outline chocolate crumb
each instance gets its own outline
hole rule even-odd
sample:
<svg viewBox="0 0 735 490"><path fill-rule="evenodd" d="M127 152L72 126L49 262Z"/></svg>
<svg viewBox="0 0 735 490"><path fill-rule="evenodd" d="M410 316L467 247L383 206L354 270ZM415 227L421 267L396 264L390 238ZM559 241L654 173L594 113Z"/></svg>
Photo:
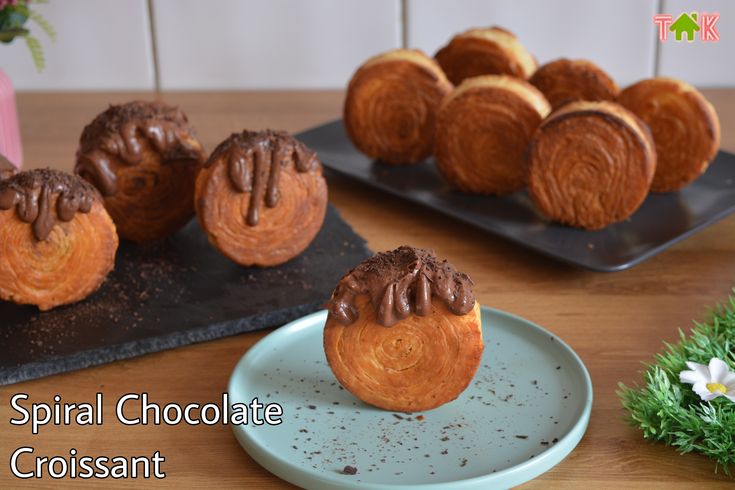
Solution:
<svg viewBox="0 0 735 490"><path fill-rule="evenodd" d="M515 435L516 438L521 439L526 439L529 437L526 435Z"/></svg>
<svg viewBox="0 0 735 490"><path fill-rule="evenodd" d="M343 474L348 475L353 475L357 474L358 471L357 468L349 465L347 465L343 468L342 472Z"/></svg>

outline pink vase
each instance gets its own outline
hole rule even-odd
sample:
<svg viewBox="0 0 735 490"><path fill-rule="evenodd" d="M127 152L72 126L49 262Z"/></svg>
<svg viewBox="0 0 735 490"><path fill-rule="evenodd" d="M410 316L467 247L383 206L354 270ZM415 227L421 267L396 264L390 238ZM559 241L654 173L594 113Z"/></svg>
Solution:
<svg viewBox="0 0 735 490"><path fill-rule="evenodd" d="M17 112L15 94L11 81L4 71L0 67L0 154L4 155L13 164L20 169L22 166L22 147Z"/></svg>

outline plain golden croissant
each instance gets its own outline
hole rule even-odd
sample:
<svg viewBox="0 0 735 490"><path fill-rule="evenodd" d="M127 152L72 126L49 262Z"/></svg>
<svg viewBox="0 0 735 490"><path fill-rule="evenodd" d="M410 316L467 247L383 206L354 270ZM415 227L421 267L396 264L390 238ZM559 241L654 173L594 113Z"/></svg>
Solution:
<svg viewBox="0 0 735 490"><path fill-rule="evenodd" d="M539 128L533 138L530 149L529 192L534 203L547 216L553 220L576 227L595 230L625 219L635 212L647 196L656 167L656 155L652 139L645 125L633 114L621 106L611 102L593 102L581 101L567 104L548 117Z"/></svg>
<svg viewBox="0 0 735 490"><path fill-rule="evenodd" d="M438 112L435 153L436 163L442 175L461 190L471 193L505 195L525 187L527 178L526 153L532 135L551 108L539 90L522 80L506 76L489 75L467 79L444 100Z"/></svg>
<svg viewBox="0 0 735 490"><path fill-rule="evenodd" d="M329 304L329 312L324 331L324 348L329 365L342 386L365 402L387 410L409 412L429 410L455 399L466 389L479 367L483 346L480 308L472 292L472 283L468 276L458 272L447 261L441 261L430 251L404 246L390 252L380 253L368 259L344 276L336 288Z"/></svg>
<svg viewBox="0 0 735 490"><path fill-rule="evenodd" d="M457 85L467 78L483 75L508 75L527 80L537 68L537 63L534 58L520 42L513 33L499 27L473 28L453 37L450 42L436 53L435 57L439 64L453 84Z"/></svg>
<svg viewBox="0 0 735 490"><path fill-rule="evenodd" d="M619 92L619 88L613 79L604 71L592 62L584 60L557 59L538 68L529 81L542 92L554 110L569 102L580 100L595 101L614 100Z"/></svg>
<svg viewBox="0 0 735 490"><path fill-rule="evenodd" d="M344 122L347 133L355 146L366 155L391 164L411 164L423 160L431 154L433 146L435 113L438 106L444 96L451 91L452 86L434 60L417 50L397 49L369 59L354 74L348 86L344 107Z"/></svg>
<svg viewBox="0 0 735 490"><path fill-rule="evenodd" d="M703 95L692 86L681 81L667 78L656 78L641 81L623 90L618 98L618 102L642 119L649 126L653 136L658 157L658 163L651 190L659 192L675 191L685 187L706 171L711 161L717 153L720 143L720 124L716 111Z"/></svg>
<svg viewBox="0 0 735 490"><path fill-rule="evenodd" d="M233 134L218 146L202 169L196 181L195 199L197 216L211 243L228 258L242 265L274 266L286 262L303 252L317 235L324 221L328 201L326 182L322 175L322 167L314 152L285 132L268 130L260 132L245 131Z"/></svg>
<svg viewBox="0 0 735 490"><path fill-rule="evenodd" d="M164 238L178 230L190 220L194 213L193 201L194 183L198 169L204 158L203 149L185 115L180 109L158 102L135 101L118 106L112 105L85 127L81 137L75 172L96 186L102 195L107 209L116 224L121 237L139 242Z"/></svg>
<svg viewBox="0 0 735 490"><path fill-rule="evenodd" d="M113 268L118 242L115 226L105 209L97 192L92 186L75 176L47 169L26 171L0 181L0 299L17 303L37 305L41 311L82 300L99 288L107 275Z"/></svg>

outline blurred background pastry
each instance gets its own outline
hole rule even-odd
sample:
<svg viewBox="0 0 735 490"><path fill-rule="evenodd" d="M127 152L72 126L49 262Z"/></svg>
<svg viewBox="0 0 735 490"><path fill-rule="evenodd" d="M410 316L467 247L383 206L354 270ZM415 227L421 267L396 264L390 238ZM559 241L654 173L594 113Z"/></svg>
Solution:
<svg viewBox="0 0 735 490"><path fill-rule="evenodd" d="M438 259L432 251L403 246L395 250L376 254L346 274L338 284L328 305L329 312L324 331L324 347L329 365L342 386L363 401L386 410L412 412L432 409L457 398L470 383L479 366L483 348L480 308L472 291L473 283L467 275L459 272L448 262Z"/></svg>
<svg viewBox="0 0 735 490"><path fill-rule="evenodd" d="M164 238L175 232L190 220L194 213L193 201L194 183L198 169L204 158L203 148L185 114L179 109L160 102L133 101L122 105L112 105L83 129L77 154L75 172L96 186L104 198L105 206L115 222L121 237L140 242Z"/></svg>
<svg viewBox="0 0 735 490"><path fill-rule="evenodd" d="M473 28L454 36L447 45L443 47L436 53L435 57L451 82L456 85L460 83L467 78L489 74L502 74L514 76L523 79L528 79L537 68L537 63L535 59L521 43L513 33L499 27Z"/></svg>
<svg viewBox="0 0 735 490"><path fill-rule="evenodd" d="M44 310L82 300L100 287L109 272L113 269L118 242L115 226L105 209L98 193L92 186L76 176L48 169L21 172L0 182L0 285L0 299L17 303L35 305Z"/></svg>
<svg viewBox="0 0 735 490"><path fill-rule="evenodd" d="M0 154L0 180L7 178L17 173L17 169L4 155Z"/></svg>
<svg viewBox="0 0 735 490"><path fill-rule="evenodd" d="M344 123L348 136L359 150L369 156L390 164L410 164L423 160L431 154L433 146L435 112L443 97L452 90L452 86L436 62L418 50L397 49L369 59L355 73L349 83L344 106Z"/></svg>
<svg viewBox="0 0 735 490"><path fill-rule="evenodd" d="M461 190L473 193L502 195L514 192L525 187L527 174L525 155L533 133L550 110L549 104L537 89L523 80L507 76L490 75L467 79L454 90L443 102L438 112L435 155L437 165L442 175L450 182Z"/></svg>
<svg viewBox="0 0 735 490"><path fill-rule="evenodd" d="M321 229L327 208L327 187L317 155L286 132L267 130L259 132L245 131L233 134L219 145L201 170L196 182L196 210L198 218L211 243L227 257L242 265L274 266L292 259L305 250Z"/></svg>
<svg viewBox="0 0 735 490"><path fill-rule="evenodd" d="M532 140L529 157L529 192L533 201L543 214L555 221L576 227L595 230L625 219L635 212L648 194L656 167L656 154L650 132L638 118L620 105L607 101L599 102L579 101L570 103L557 110L542 123Z"/></svg>
<svg viewBox="0 0 735 490"><path fill-rule="evenodd" d="M720 123L715 109L697 89L683 81L667 78L655 78L640 81L624 89L618 98L618 102L634 113L646 123L652 132L658 158L657 170L652 183L651 190L659 192L675 191L685 187L706 171L711 161L716 155L720 145Z"/></svg>
<svg viewBox="0 0 735 490"><path fill-rule="evenodd" d="M564 58L547 63L539 68L528 81L542 91L554 110L566 103L579 100L595 101L614 100L620 89L613 79L603 70L595 64L587 60L572 60Z"/></svg>

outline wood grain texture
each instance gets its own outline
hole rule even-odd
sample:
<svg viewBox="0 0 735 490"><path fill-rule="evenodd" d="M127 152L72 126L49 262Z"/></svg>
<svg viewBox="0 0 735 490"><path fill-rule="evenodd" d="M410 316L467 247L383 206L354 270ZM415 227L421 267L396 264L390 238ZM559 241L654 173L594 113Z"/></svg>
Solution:
<svg viewBox="0 0 735 490"><path fill-rule="evenodd" d="M562 265L420 207L342 179L330 179L330 200L374 250L386 250L404 244L434 248L439 256L450 258L457 268L473 276L479 302L521 315L557 333L577 351L590 370L596 394L589 429L580 445L565 461L524 488L689 488L696 484L732 489L733 481L713 473L713 463L699 455L680 456L670 448L644 441L640 433L621 422L623 412L614 391L619 380L630 384L639 379L640 362L660 350L662 340L675 341L678 327L689 328L692 318L702 318L706 305L724 300L735 283L735 215L629 271L606 274L589 272ZM137 483L170 487L215 486L271 489L292 487L261 468L240 449L228 427L149 426L123 427L114 419L114 402L125 393L147 391L154 401L183 403L218 401L238 358L268 332L247 334L30 382L0 388L0 487L78 485L77 481L23 481L11 477L7 463L13 450L24 445L33 445L39 455L65 455L72 446L82 454L150 455L158 449L165 458L166 480ZM340 116L342 92L230 93L167 93L158 97L184 107L208 151L232 131L270 127L298 131ZM150 94L69 93L63 94L22 94L18 98L27 167L47 166L71 170L81 128L109 103L154 96ZM72 402L90 402L98 390L104 393L106 402L105 423L102 427L44 426L38 436L32 436L28 427L9 426L11 395L18 392L28 393L34 401L51 402L55 393ZM735 90L705 91L720 113L724 148L735 151ZM104 487L125 486L132 482L105 480Z"/></svg>

